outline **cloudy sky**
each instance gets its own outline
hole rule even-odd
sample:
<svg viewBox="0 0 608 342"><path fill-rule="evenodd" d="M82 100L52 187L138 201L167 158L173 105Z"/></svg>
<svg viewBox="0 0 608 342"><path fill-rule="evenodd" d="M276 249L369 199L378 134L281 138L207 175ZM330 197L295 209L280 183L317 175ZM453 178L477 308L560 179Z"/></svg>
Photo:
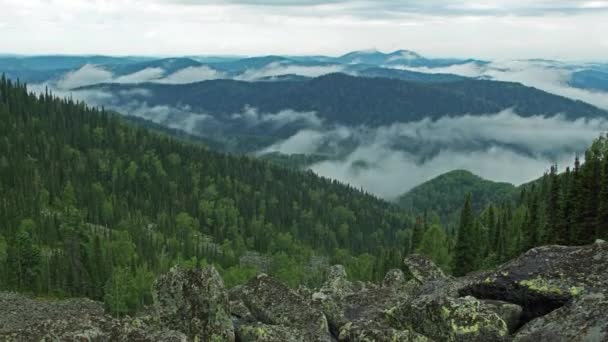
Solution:
<svg viewBox="0 0 608 342"><path fill-rule="evenodd" d="M27 0L0 0L0 53L41 54L136 54L140 55L227 54L249 55L272 54L322 54L337 55L351 50L366 49L392 50L405 48L434 56L493 58L550 58L576 60L605 60L608 51L608 0L578 0L574 1L548 0L336 0Z"/></svg>

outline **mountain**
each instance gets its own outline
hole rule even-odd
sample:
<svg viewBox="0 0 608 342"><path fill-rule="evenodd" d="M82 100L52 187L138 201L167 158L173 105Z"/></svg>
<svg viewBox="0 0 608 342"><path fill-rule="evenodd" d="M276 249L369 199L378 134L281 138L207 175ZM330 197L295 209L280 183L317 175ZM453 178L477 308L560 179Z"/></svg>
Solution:
<svg viewBox="0 0 608 342"><path fill-rule="evenodd" d="M440 82L463 81L467 79L466 77L449 74L443 74L439 73L435 74L431 74L406 70L393 69L387 68L374 67L372 68L366 68L362 70L353 71L355 75L365 77L373 77L395 79L414 82Z"/></svg>
<svg viewBox="0 0 608 342"><path fill-rule="evenodd" d="M479 213L491 203L500 203L504 201L511 201L513 195L517 193L517 189L514 185L507 183L495 182L484 179L466 170L455 170L441 175L415 187L397 199L397 203L402 207L419 215L432 212L437 213L444 223L457 222L462 203L467 194L472 194L474 211Z"/></svg>
<svg viewBox="0 0 608 342"><path fill-rule="evenodd" d="M575 87L592 90L599 91L608 91L608 69L604 71L598 70L589 69L578 71L573 73L569 84Z"/></svg>
<svg viewBox="0 0 608 342"><path fill-rule="evenodd" d="M486 62L469 59L431 58L427 58L415 52L407 50L399 50L389 53L385 53L375 50L367 51L355 51L336 58L335 61L345 64L357 64L381 66L396 65L412 67L443 67L453 65L472 63L484 64Z"/></svg>
<svg viewBox="0 0 608 342"><path fill-rule="evenodd" d="M125 64L121 64L107 68L117 76L121 76L139 72L144 70L157 68L162 70L165 75L173 73L186 68L202 66L204 64L189 58L167 58L163 59L158 59L147 61Z"/></svg>
<svg viewBox="0 0 608 342"><path fill-rule="evenodd" d="M314 112L326 122L347 125L366 125L371 126L388 125L398 122L418 121L426 118L435 119L448 115L479 115L493 113L512 108L521 116L548 115L564 114L570 119L597 117L606 117L606 112L583 102L571 100L516 83L476 80L469 80L435 83L408 82L396 79L357 77L340 74L331 74L306 81L246 82L230 80L214 80L190 84L169 85L163 84L105 84L82 88L77 90L95 90L111 94L118 105L137 100L152 106L188 106L191 110L212 115L217 119L227 118L247 107L252 107L263 113L274 113L288 109L303 112ZM143 89L147 93L138 95L136 89Z"/></svg>
<svg viewBox="0 0 608 342"><path fill-rule="evenodd" d="M218 154L196 143L185 142L160 133L128 124L119 116L66 99L28 93L26 87L1 77L0 82L0 193L0 221L3 227L0 236L0 289L18 290L43 295L78 296L109 300L107 289L121 277L135 277L133 290L138 300L128 303L129 311L150 302L150 291L153 275L165 272L174 264L191 267L215 263L227 283L236 284L260 270L274 275L293 286L318 283L330 258L340 260L360 279L377 279L391 268L408 247L409 216L396 206L349 186L306 172L300 172L249 157Z"/></svg>

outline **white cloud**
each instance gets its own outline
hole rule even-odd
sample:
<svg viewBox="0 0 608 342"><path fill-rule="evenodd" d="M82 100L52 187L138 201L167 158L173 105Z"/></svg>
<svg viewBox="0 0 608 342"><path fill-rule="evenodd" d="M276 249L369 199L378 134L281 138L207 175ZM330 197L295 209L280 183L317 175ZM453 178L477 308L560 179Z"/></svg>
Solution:
<svg viewBox="0 0 608 342"><path fill-rule="evenodd" d="M113 76L112 73L98 66L88 64L77 70L69 72L61 79L58 81L57 86L61 89L70 89L90 85L99 83L110 82Z"/></svg>
<svg viewBox="0 0 608 342"><path fill-rule="evenodd" d="M200 1L171 1L167 0L141 1L120 0L104 1L70 0L0 0L0 22L3 28L0 45L6 52L27 53L52 53L153 54L183 55L188 54L335 54L371 47L387 50L406 48L433 55L474 56L481 58L525 58L532 57L590 59L604 59L608 51L606 5L605 1L553 1L493 0L481 6L479 1L333 1L314 4L304 1L305 10L300 6L269 6L269 1L256 6L252 2Z"/></svg>
<svg viewBox="0 0 608 342"><path fill-rule="evenodd" d="M120 83L141 83L153 81L160 79L164 74L164 70L161 68L148 68L126 75L118 77L113 82Z"/></svg>
<svg viewBox="0 0 608 342"><path fill-rule="evenodd" d="M247 106L242 113L238 113L231 115L231 118L237 120L242 119L250 126L256 126L267 123L272 125L274 129L280 128L292 123L300 122L304 124L308 127L320 127L323 123L322 119L317 116L315 112L299 112L288 109L280 111L276 113L261 113L255 108Z"/></svg>
<svg viewBox="0 0 608 342"><path fill-rule="evenodd" d="M303 153L308 154L338 151L338 157L314 165L310 168L320 175L337 179L363 188L380 196L390 199L399 195L413 187L442 173L456 169L467 169L485 178L497 181L504 181L520 184L539 177L554 161L563 167L571 162L574 154L584 151L595 137L608 130L608 121L599 119L570 121L560 116L550 118L537 116L527 118L521 117L509 110L490 115L478 116L444 117L434 121L427 119L410 123L402 123L376 128L359 127L355 128L337 127L326 129L304 129L289 138L268 147L260 152Z"/></svg>
<svg viewBox="0 0 608 342"><path fill-rule="evenodd" d="M183 69L179 70L163 79L158 82L162 83L181 84L198 82L208 80L218 79L226 77L223 73L213 69L206 66L200 66L198 67L187 67Z"/></svg>
<svg viewBox="0 0 608 342"><path fill-rule="evenodd" d="M430 73L448 73L470 77L481 77L501 81L518 82L528 86L534 87L547 92L574 99L583 101L604 109L608 109L608 93L604 92L587 90L573 87L568 84L574 70L566 65L558 62L519 60L504 60L492 62L486 65L481 65L474 62L464 64L445 67L432 68L426 67L411 67L403 66L395 68Z"/></svg>
<svg viewBox="0 0 608 342"><path fill-rule="evenodd" d="M311 77L316 77L331 73L340 72L344 70L344 66L340 65L307 66L286 64L281 62L273 62L261 68L249 69L238 76L237 79L251 81L267 77L273 77L290 74Z"/></svg>

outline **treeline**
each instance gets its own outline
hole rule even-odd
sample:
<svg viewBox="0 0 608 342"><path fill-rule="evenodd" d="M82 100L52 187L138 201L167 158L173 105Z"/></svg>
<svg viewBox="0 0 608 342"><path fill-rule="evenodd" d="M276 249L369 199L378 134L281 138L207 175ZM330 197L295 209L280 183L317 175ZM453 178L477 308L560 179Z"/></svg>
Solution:
<svg viewBox="0 0 608 342"><path fill-rule="evenodd" d="M129 125L117 116L69 99L59 99L48 93L38 95L28 93L26 86L1 77L0 82L0 288L59 296L84 296L105 300L111 310L119 314L133 311L150 301L149 287L154 277L178 262L189 267L214 262L229 285L238 284L260 270L275 274L291 285L319 283L327 263L338 262L345 264L353 277L361 279L379 278L390 268L398 266L403 255L409 252L411 219L396 207L354 188L312 174L295 171L243 156L232 156L212 152L200 145L181 141L159 133Z"/></svg>

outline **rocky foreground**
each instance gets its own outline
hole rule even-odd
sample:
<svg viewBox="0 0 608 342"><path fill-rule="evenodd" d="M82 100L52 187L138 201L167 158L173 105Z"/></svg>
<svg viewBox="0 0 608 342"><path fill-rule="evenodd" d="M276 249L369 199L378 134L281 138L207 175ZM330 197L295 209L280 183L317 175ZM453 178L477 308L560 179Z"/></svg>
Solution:
<svg viewBox="0 0 608 342"><path fill-rule="evenodd" d="M261 274L242 286L226 290L218 273L211 267L199 270L183 270L175 268L157 280L154 287L154 307L149 315L137 318L115 319L105 315L101 303L85 300L52 301L30 299L16 294L0 293L0 341L243 341L536 341L608 341L608 243L598 241L592 245L580 247L547 246L533 249L493 271L471 274L461 278L448 277L429 260L419 255L411 255L403 261L406 274L400 270L389 271L381 285L348 281L343 266L332 266L326 283L319 289L301 288L295 291L269 276Z"/></svg>

